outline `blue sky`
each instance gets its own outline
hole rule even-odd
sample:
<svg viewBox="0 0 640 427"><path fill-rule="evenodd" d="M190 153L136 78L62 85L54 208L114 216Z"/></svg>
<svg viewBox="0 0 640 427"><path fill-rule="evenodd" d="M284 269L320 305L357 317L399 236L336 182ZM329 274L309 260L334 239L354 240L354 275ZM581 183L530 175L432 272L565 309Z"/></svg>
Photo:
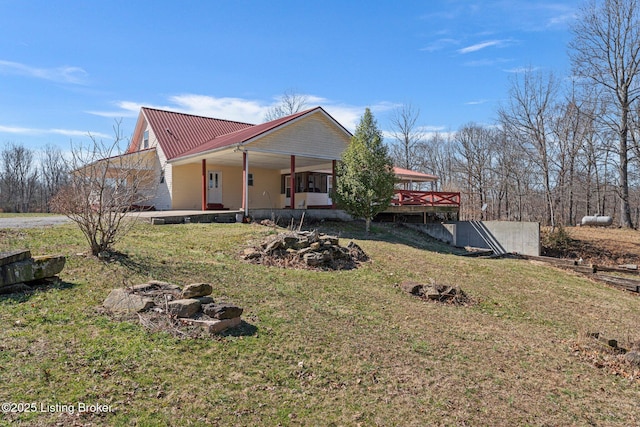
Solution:
<svg viewBox="0 0 640 427"><path fill-rule="evenodd" d="M391 111L406 102L420 109L419 124L429 131L453 131L467 123L492 124L508 90L510 76L527 66L568 76L570 68L567 52L569 26L582 2L577 0L537 1L515 0L477 1L445 0L360 2L344 0L308 1L211 1L116 0L102 1L0 0L0 147L12 141L37 150L51 143L66 151L70 143L86 142L88 133L109 141L115 120L121 119L124 137L131 135L141 105L252 123L261 123L267 110L285 90L307 95L310 107L320 105L348 128L352 130L366 107L370 107L382 130L388 130Z"/></svg>

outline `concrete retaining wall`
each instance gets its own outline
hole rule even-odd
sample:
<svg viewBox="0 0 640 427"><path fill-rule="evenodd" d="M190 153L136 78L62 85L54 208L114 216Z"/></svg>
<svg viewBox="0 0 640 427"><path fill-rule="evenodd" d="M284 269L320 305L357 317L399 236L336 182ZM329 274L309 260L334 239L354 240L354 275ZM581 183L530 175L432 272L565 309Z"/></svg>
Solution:
<svg viewBox="0 0 640 427"><path fill-rule="evenodd" d="M425 224L413 224L432 237L454 246L463 247L467 246L493 250L496 254L511 253L540 256L540 223L528 222L488 221L458 221L456 222Z"/></svg>

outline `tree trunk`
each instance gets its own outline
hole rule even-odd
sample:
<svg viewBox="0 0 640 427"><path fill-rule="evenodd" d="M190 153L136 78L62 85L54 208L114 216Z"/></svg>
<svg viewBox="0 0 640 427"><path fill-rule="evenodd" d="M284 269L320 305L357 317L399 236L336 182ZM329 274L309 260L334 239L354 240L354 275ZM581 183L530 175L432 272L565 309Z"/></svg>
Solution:
<svg viewBox="0 0 640 427"><path fill-rule="evenodd" d="M628 173L628 149L627 145L628 129L628 108L623 108L621 119L621 128L619 138L619 153L620 197L621 201L620 208L620 226L626 228L632 228L633 226L631 216L631 212L629 200Z"/></svg>

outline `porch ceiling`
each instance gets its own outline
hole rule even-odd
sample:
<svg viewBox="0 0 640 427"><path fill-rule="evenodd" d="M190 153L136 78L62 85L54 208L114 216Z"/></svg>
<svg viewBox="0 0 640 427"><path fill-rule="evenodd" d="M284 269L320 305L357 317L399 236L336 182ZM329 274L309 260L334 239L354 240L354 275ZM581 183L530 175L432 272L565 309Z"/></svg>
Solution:
<svg viewBox="0 0 640 427"><path fill-rule="evenodd" d="M254 151L247 151L249 168L258 168L282 170L290 170L290 155L286 154L275 153ZM205 156L173 161L172 165L183 165L192 163L196 163L200 164L203 158L209 163L217 165L242 167L242 151L234 149L228 149L215 152ZM326 167L331 164L331 160L299 156L296 156L295 161L296 170L317 167Z"/></svg>

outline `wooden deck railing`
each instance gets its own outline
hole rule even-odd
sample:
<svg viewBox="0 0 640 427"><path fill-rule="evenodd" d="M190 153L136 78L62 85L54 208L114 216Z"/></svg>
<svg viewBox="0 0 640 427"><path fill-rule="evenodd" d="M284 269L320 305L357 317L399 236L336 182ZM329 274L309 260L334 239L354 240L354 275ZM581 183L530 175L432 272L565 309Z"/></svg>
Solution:
<svg viewBox="0 0 640 427"><path fill-rule="evenodd" d="M441 192L423 191L397 190L396 191L392 200L392 206L407 206L411 205L416 206L460 206L460 192Z"/></svg>

